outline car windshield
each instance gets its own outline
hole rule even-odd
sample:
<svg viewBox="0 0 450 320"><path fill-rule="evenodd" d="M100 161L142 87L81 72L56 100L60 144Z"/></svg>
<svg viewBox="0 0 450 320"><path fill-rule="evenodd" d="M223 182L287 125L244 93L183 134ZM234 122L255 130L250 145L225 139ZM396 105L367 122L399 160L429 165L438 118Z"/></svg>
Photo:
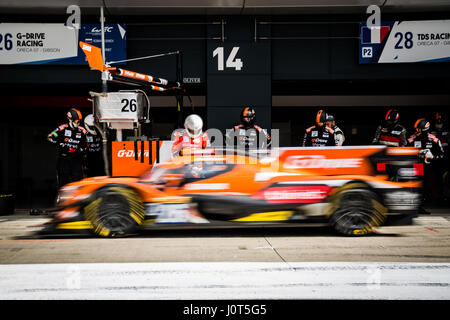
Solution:
<svg viewBox="0 0 450 320"><path fill-rule="evenodd" d="M172 168L156 167L152 170L148 172L141 177L141 181L143 181L155 184L165 184L164 176L168 174L182 174L185 180L189 181L201 179L206 179L230 170L234 167L234 164L227 163L223 161L200 161L196 162L188 163L183 166L179 168Z"/></svg>

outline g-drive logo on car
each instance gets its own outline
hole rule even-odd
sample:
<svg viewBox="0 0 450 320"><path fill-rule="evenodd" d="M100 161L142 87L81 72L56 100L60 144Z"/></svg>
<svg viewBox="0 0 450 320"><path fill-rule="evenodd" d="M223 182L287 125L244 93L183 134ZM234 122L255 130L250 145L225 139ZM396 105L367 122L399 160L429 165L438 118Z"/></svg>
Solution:
<svg viewBox="0 0 450 320"><path fill-rule="evenodd" d="M285 162L284 167L290 169L299 169L328 168L355 168L361 166L363 159L361 158L344 158L340 159L332 158L328 158L323 155L300 155L298 156L291 156L287 158Z"/></svg>

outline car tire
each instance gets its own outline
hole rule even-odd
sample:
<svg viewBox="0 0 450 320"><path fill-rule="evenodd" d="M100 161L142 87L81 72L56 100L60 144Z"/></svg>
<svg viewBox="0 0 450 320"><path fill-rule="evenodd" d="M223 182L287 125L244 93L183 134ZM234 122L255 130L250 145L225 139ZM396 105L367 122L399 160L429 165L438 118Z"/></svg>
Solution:
<svg viewBox="0 0 450 320"><path fill-rule="evenodd" d="M330 220L332 226L339 234L351 236L360 236L367 235L373 232L374 228L382 225L386 219L387 208L382 204L378 195L362 184L356 184L343 186L331 199L332 213Z"/></svg>
<svg viewBox="0 0 450 320"><path fill-rule="evenodd" d="M83 208L86 219L90 221L93 227L93 230L96 235L104 237L122 237L135 233L137 226L143 223L144 217L144 207L141 199L138 193L129 188L121 186L113 186L101 189L96 192L93 200Z"/></svg>

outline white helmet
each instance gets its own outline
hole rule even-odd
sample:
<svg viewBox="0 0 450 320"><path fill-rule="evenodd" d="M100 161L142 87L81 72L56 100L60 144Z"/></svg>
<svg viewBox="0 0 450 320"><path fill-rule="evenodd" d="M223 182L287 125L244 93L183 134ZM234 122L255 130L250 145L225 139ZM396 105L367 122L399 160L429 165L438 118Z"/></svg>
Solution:
<svg viewBox="0 0 450 320"><path fill-rule="evenodd" d="M94 118L92 114L90 114L86 116L84 120L85 129L90 133L93 135L96 135L97 133L95 130Z"/></svg>
<svg viewBox="0 0 450 320"><path fill-rule="evenodd" d="M191 114L193 115L189 115L185 120L184 125L186 131L190 137L195 138L199 136L202 132L203 122L200 116L199 116L195 114Z"/></svg>

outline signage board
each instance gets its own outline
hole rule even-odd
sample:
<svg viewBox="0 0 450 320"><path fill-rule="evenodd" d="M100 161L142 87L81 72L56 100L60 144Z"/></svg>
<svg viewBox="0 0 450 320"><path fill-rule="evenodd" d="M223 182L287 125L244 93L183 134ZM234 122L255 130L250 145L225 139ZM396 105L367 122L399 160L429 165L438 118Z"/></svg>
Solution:
<svg viewBox="0 0 450 320"><path fill-rule="evenodd" d="M424 62L437 62L450 60L450 20L428 20L426 21L405 21L383 22L377 27L366 26L366 22L359 24L359 63L401 63Z"/></svg>
<svg viewBox="0 0 450 320"><path fill-rule="evenodd" d="M87 61L84 54L78 45L79 41L90 43L101 48L101 29L100 24L82 24L79 30L72 27L67 27L63 24L29 23L0 23L0 64L49 64L72 65L87 65ZM105 47L106 61L117 61L126 59L126 32L125 25L121 24L105 24Z"/></svg>

